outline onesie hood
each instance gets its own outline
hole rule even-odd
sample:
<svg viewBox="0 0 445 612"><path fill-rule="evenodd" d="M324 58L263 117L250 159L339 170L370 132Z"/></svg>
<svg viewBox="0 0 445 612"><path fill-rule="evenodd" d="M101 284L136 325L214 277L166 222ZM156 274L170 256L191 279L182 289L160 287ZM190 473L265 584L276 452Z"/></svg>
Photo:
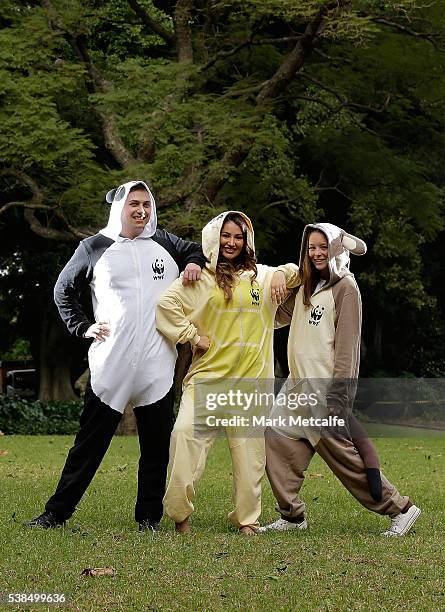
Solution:
<svg viewBox="0 0 445 612"><path fill-rule="evenodd" d="M349 269L350 261L350 253L357 255L364 255L367 250L365 242L359 238L332 224L328 223L308 224L304 229L301 246L300 257L300 269L303 265L304 256L307 250L309 235L313 230L320 230L326 235L328 243L328 252L329 280L324 287L331 286L347 275L352 275Z"/></svg>
<svg viewBox="0 0 445 612"><path fill-rule="evenodd" d="M251 220L247 215L239 211L225 211L214 218L202 229L202 246L204 255L208 260L206 267L215 273L220 249L220 234L226 218L231 213L235 213L240 215L245 221L247 228L247 244L255 254L254 239L254 232Z"/></svg>
<svg viewBox="0 0 445 612"><path fill-rule="evenodd" d="M121 185L118 187L109 191L106 195L106 199L107 203L111 204L111 208L108 223L106 227L100 230L100 233L116 241L122 230L121 214L123 209L124 204L132 187L136 185L140 185L148 191L151 204L151 215L149 221L139 236L147 238L153 236L156 230L157 224L156 205L154 197L145 181L135 180Z"/></svg>

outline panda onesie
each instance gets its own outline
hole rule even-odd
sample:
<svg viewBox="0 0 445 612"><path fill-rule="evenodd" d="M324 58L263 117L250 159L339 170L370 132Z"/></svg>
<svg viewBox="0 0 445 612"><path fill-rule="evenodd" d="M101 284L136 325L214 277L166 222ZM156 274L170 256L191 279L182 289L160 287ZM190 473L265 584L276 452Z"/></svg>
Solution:
<svg viewBox="0 0 445 612"><path fill-rule="evenodd" d="M54 292L55 301L61 316L71 334L83 338L92 323L82 308L80 298L84 289L90 288L95 322L107 322L111 334L102 341L94 340L89 349L90 380L85 395L85 405L80 421L81 428L69 453L56 491L46 504L44 514L31 521L31 525L50 527L61 524L71 516L98 468L109 445L127 403L133 406L137 421L141 456L139 463L137 501L134 517L141 527L156 528L161 517L168 459L169 440L173 422L173 392L172 387L176 357L176 347L155 328L155 312L158 298L178 276L188 263L194 263L203 267L205 262L201 247L157 228L155 200L147 185L140 181L131 181L107 193L107 201L112 204L108 224L97 234L82 241L58 278ZM151 204L150 219L140 234L132 239L121 236L122 228L121 215L130 190L136 186L147 191ZM52 524L42 524L47 513Z"/></svg>

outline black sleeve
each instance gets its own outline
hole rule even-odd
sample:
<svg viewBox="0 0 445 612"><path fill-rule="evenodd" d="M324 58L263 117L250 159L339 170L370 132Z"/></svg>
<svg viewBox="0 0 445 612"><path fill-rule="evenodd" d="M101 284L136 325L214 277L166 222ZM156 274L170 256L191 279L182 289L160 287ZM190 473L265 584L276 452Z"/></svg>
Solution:
<svg viewBox="0 0 445 612"><path fill-rule="evenodd" d="M54 300L59 311L61 317L71 334L82 338L92 323L88 318L81 305L81 294L88 286L92 277L92 269L91 262L86 249L82 242L80 244L73 255L59 275L54 290Z"/></svg>
<svg viewBox="0 0 445 612"><path fill-rule="evenodd" d="M203 253L202 248L198 243L184 240L175 235L165 231L166 236L173 246L177 254L177 260L180 271L183 271L187 264L192 263L196 263L202 268L205 266L206 260Z"/></svg>

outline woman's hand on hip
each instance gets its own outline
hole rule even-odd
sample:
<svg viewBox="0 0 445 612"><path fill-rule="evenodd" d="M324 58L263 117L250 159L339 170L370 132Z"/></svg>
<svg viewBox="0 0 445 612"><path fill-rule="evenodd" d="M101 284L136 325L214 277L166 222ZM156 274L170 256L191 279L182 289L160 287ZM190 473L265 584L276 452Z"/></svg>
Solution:
<svg viewBox="0 0 445 612"><path fill-rule="evenodd" d="M200 351L204 353L210 348L210 338L204 335L200 337L200 339L197 344L193 347L195 351Z"/></svg>

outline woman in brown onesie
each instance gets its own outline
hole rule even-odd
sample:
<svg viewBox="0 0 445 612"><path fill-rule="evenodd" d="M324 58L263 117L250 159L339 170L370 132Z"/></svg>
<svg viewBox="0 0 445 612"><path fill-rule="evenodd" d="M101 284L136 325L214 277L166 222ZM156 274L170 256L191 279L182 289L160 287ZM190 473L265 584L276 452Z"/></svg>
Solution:
<svg viewBox="0 0 445 612"><path fill-rule="evenodd" d="M300 257L301 288L280 308L281 323L291 320L288 349L290 376L281 393L287 395L294 391L314 392L318 399L315 406L299 406L298 414L303 417L325 418L334 415L345 420L345 427L335 428L289 424L268 427L266 431L266 469L277 503L277 509L281 518L258 531L277 530L306 529L305 505L298 497L304 478L304 473L316 451L342 483L361 504L374 512L392 517L391 525L384 535L401 536L408 532L421 512L408 498L401 496L395 487L380 472L377 454L358 423L351 413L359 370L362 309L360 293L353 275L349 270L349 253L361 255L366 252L366 243L331 224L321 223L306 226L303 234ZM273 406L272 417L284 409Z"/></svg>

